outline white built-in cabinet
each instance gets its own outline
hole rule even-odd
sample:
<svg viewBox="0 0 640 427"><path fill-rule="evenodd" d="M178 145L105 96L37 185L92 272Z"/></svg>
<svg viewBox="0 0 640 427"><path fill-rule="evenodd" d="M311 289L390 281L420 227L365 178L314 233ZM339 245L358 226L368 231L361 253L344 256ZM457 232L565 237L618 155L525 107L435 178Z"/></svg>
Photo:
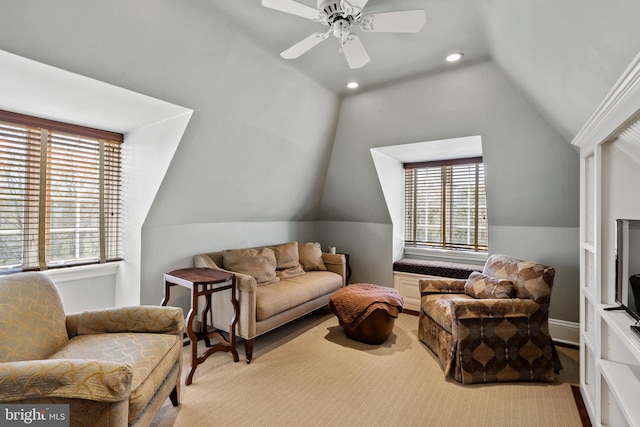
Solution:
<svg viewBox="0 0 640 427"><path fill-rule="evenodd" d="M581 166L580 287L580 388L593 426L640 426L640 339L629 328L636 321L624 311L606 311L607 307L615 306L615 219L640 219L640 54L632 63L572 143L580 148Z"/></svg>
<svg viewBox="0 0 640 427"><path fill-rule="evenodd" d="M399 292L403 299L403 309L412 311L419 312L421 299L419 288L419 280L427 276L417 274L401 272L394 272L393 276L394 278L394 288Z"/></svg>

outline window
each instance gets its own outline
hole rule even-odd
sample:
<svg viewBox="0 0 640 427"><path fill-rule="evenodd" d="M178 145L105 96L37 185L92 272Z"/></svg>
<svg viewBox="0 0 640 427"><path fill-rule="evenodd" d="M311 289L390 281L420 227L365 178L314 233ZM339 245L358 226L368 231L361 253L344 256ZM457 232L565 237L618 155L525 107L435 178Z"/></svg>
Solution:
<svg viewBox="0 0 640 427"><path fill-rule="evenodd" d="M120 152L123 135L8 112L0 110L0 271L27 270L43 270L49 268L119 260L121 256L119 229L121 213L120 202Z"/></svg>
<svg viewBox="0 0 640 427"><path fill-rule="evenodd" d="M481 157L473 158L415 163L405 163L405 247L418 247L480 252L488 252L488 227L483 163Z"/></svg>

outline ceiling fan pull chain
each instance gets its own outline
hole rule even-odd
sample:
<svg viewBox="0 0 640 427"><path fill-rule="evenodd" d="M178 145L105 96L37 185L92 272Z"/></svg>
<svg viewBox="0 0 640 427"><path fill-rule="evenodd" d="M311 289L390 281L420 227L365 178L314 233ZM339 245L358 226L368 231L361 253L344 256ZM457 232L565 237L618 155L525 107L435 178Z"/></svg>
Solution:
<svg viewBox="0 0 640 427"><path fill-rule="evenodd" d="M340 39L339 44L339 48L338 52L342 54L343 52L343 47L347 40L344 40L347 38L343 36Z"/></svg>

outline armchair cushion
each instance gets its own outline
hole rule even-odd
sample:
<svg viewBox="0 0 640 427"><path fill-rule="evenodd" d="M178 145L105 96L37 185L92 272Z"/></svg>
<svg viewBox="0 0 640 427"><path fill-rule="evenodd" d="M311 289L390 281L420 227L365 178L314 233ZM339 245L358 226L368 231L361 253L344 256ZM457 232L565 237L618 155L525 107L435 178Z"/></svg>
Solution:
<svg viewBox="0 0 640 427"><path fill-rule="evenodd" d="M516 297L521 298L532 299L539 303L549 303L552 288L555 275L555 269L545 265L530 261L521 260L503 255L493 254L487 260L483 272L484 274L498 278L510 280L515 284L516 290Z"/></svg>
<svg viewBox="0 0 640 427"><path fill-rule="evenodd" d="M473 300L471 297L465 294L443 294L441 295L429 295L422 297L422 307L437 324L445 330L450 333L452 332L453 317L452 316L452 306L460 300Z"/></svg>
<svg viewBox="0 0 640 427"><path fill-rule="evenodd" d="M133 371L130 389L129 422L135 420L151 399L164 380L170 373L182 351L182 341L178 335L143 333L129 333L123 332L110 334L102 333L76 336L62 349L53 355L50 359L83 359L107 361L127 367Z"/></svg>
<svg viewBox="0 0 640 427"><path fill-rule="evenodd" d="M464 288L466 294L474 298L478 298L482 299L487 298L499 299L512 298L515 292L515 287L512 281L508 280L495 278L478 272L473 272L466 281Z"/></svg>
<svg viewBox="0 0 640 427"><path fill-rule="evenodd" d="M42 397L42 396L93 400L105 402L118 402L124 400L129 396L133 374L132 367L122 363L94 360L62 359L47 359L35 361L19 361L0 364L0 397L1 402L13 402Z"/></svg>

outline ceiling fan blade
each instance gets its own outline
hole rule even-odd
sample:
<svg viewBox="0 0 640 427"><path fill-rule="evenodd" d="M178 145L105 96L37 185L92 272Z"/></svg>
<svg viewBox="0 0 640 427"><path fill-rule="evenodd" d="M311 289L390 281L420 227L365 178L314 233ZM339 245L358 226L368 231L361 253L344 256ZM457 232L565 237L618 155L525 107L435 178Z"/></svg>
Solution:
<svg viewBox="0 0 640 427"><path fill-rule="evenodd" d="M410 33L417 33L423 28L426 22L426 12L421 9L412 10L389 12L370 14L363 17L360 26L363 31L370 32L387 32Z"/></svg>
<svg viewBox="0 0 640 427"><path fill-rule="evenodd" d="M299 57L326 39L329 36L325 33L314 33L291 47L280 54L282 58L289 59L294 59Z"/></svg>
<svg viewBox="0 0 640 427"><path fill-rule="evenodd" d="M352 34L350 34L348 40L342 45L342 50L350 68L353 69L361 68L369 62L370 62L370 58L362 43L358 37Z"/></svg>
<svg viewBox="0 0 640 427"><path fill-rule="evenodd" d="M313 19L318 17L318 11L315 9L306 5L297 2L292 0L262 0L262 4L263 6L309 19Z"/></svg>
<svg viewBox="0 0 640 427"><path fill-rule="evenodd" d="M363 9L366 4L367 4L369 0L348 0L348 3L352 5L361 9Z"/></svg>

